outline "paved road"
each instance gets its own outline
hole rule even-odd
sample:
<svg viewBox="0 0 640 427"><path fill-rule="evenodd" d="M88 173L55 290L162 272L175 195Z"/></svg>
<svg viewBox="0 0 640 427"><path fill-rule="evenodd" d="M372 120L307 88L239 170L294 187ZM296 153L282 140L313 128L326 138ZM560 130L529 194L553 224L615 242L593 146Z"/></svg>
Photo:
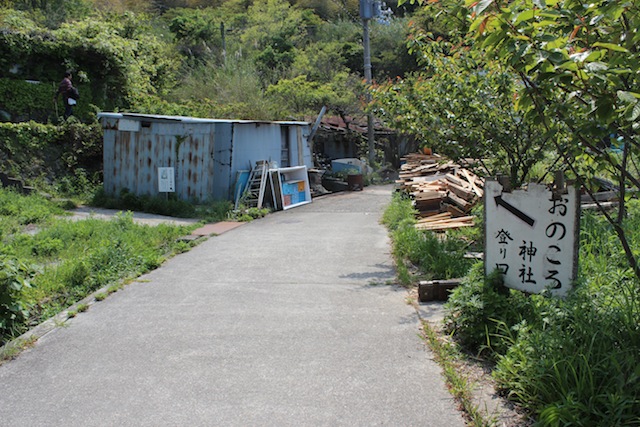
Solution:
<svg viewBox="0 0 640 427"><path fill-rule="evenodd" d="M0 367L0 426L413 426L461 426L465 425L445 387L439 370L418 335L419 322L414 309L405 302L407 291L389 284L394 276L387 233L378 222L384 206L390 199L391 187L369 187L364 192L344 193L317 199L311 204L274 214L213 238L141 278L40 339L34 347Z"/></svg>

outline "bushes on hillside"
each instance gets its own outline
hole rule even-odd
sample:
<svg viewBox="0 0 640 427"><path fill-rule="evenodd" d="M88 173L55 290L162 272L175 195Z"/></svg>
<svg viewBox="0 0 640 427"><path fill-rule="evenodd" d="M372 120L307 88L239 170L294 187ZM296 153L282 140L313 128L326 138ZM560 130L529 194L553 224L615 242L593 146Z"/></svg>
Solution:
<svg viewBox="0 0 640 427"><path fill-rule="evenodd" d="M34 122L14 123L0 123L0 170L7 174L26 179L33 179L41 177L51 180L55 177L60 178L66 175L74 174L77 168L83 168L91 174L100 171L102 162L102 130L99 123L83 124L73 118L59 125L42 124Z"/></svg>
<svg viewBox="0 0 640 427"><path fill-rule="evenodd" d="M36 23L24 24L29 21L27 17L21 17L19 25L12 25L16 20L14 15L0 14L0 23L7 29L0 34L0 77L10 79L11 90L15 93L25 90L25 79L42 81L48 96L39 107L49 106L53 110L51 97L65 70L70 70L75 74L74 84L81 84L83 96L78 108L89 108L92 103L103 109L127 108L145 95L163 93L173 85L179 66L178 52L171 45L150 31L149 16L127 13L120 16L116 15L65 23L55 30L38 27ZM30 102L18 98L16 102ZM0 105L0 109L9 108L5 105ZM13 106L20 110L21 105Z"/></svg>

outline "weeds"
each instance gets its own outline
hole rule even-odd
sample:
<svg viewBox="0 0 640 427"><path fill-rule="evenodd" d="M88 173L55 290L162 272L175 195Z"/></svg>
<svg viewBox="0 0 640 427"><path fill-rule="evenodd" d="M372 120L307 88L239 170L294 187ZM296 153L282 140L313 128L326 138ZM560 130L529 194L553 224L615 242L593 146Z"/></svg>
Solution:
<svg viewBox="0 0 640 427"><path fill-rule="evenodd" d="M464 276L473 263L471 260L465 258L466 249L469 244L467 240L445 233L441 237L431 232L426 232L415 229L415 212L410 199L403 197L400 193L396 193L391 203L383 215L382 222L390 229L393 243L393 254L395 259L400 283L407 286L415 282L416 275L423 279L450 279Z"/></svg>
<svg viewBox="0 0 640 427"><path fill-rule="evenodd" d="M115 292L121 283L157 267L169 256L189 249L193 244L176 241L181 236L189 233L189 228L164 225L154 227L135 225L131 214L121 214L111 221L91 219L75 222L54 218L60 210L55 204L44 199L20 196L0 189L0 198L6 211L14 212L6 206L26 206L25 199L41 205L43 222L39 223L39 231L34 234L23 234L24 227L15 222L5 221L7 217L1 214L0 239L0 277L7 281L7 285L0 284L0 295L3 290L10 291L11 301L7 306L13 311L8 311L0 333L0 343L18 335L29 327L53 316L100 288L108 286L108 293ZM17 267L16 260L20 260L22 267ZM30 279L27 286L23 280Z"/></svg>
<svg viewBox="0 0 640 427"><path fill-rule="evenodd" d="M28 279L30 275L29 269L26 265L6 256L0 256L0 336L14 334L20 330L20 326L29 318L29 306L23 301L22 294L25 289L31 286Z"/></svg>
<svg viewBox="0 0 640 427"><path fill-rule="evenodd" d="M117 197L110 196L105 193L103 188L99 188L94 194L90 204L99 207L129 211L138 211L182 218L198 218L208 222L214 222L226 220L230 214L233 206L231 202L227 201L214 201L203 204L181 200L178 200L173 194L166 197L154 197L145 195L139 196L132 193L127 189L123 189Z"/></svg>
<svg viewBox="0 0 640 427"><path fill-rule="evenodd" d="M255 219L261 218L269 214L270 210L266 208L247 207L242 204L235 210L229 212L228 218L232 220L244 222L249 222Z"/></svg>
<svg viewBox="0 0 640 427"><path fill-rule="evenodd" d="M586 426L640 426L640 285L628 265L624 253L609 223L599 215L587 212L581 218L579 278L572 292L564 299L554 298L547 294L531 295L505 288L496 274L486 278L481 262L471 269L462 284L451 293L446 309L445 330L465 348L495 363L494 376L501 391L537 419L538 425L549 426L579 425ZM397 195L383 218L394 238L394 254L402 278L402 266L416 264L415 271L431 269L434 251L427 239L411 230L414 221L410 201ZM460 380L455 378L455 355L441 349L437 333L426 328L427 338L441 355L441 363L454 395L468 387ZM628 216L623 225L634 247L640 247L640 202L633 200L628 203ZM451 233L449 238L475 242L481 234ZM411 272L406 267L407 277L411 280ZM455 252L460 247L453 247L448 252Z"/></svg>
<svg viewBox="0 0 640 427"><path fill-rule="evenodd" d="M122 189L117 197L114 197L106 194L103 188L99 188L95 193L91 201L90 205L111 209L115 209L129 211L139 211L162 215L187 218L195 217L196 211L195 206L191 203L177 199L174 194L166 198L161 197L139 196L132 193L127 189Z"/></svg>
<svg viewBox="0 0 640 427"><path fill-rule="evenodd" d="M499 284L485 280L480 269L473 271L462 286L452 292L448 305L447 328L463 345L496 361L495 377L499 386L508 397L536 416L540 425L640 425L640 319L640 296L637 291L638 285L608 224L596 215L588 213L583 216L581 231L581 278L567 298L559 299L545 294L525 295L520 292L500 288ZM630 224L636 221L637 210L630 218Z"/></svg>
<svg viewBox="0 0 640 427"><path fill-rule="evenodd" d="M17 340L0 348L0 365L5 362L14 358L23 351L33 346L38 339L34 336L24 339Z"/></svg>

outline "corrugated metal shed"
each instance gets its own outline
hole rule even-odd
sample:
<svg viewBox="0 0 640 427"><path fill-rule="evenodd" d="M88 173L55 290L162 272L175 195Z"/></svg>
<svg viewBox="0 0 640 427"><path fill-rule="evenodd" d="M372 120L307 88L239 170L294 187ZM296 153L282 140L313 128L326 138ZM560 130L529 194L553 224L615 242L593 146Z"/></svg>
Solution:
<svg viewBox="0 0 640 427"><path fill-rule="evenodd" d="M250 169L258 160L266 160L277 163L281 167L306 165L309 169L312 165L311 149L305 137L309 134L309 123L292 121L269 122L261 121L208 119L174 116L113 113L99 113L99 117L104 131L104 187L107 194L117 194L124 188L137 195L158 195L158 167L173 167L175 172L175 190L178 198L186 200L231 200L237 171Z"/></svg>

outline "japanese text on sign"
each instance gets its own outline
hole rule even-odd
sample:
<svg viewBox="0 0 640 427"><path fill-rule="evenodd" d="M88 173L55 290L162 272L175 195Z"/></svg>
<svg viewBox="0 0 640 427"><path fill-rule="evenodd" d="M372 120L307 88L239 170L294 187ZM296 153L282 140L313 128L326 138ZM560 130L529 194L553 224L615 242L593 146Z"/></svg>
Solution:
<svg viewBox="0 0 640 427"><path fill-rule="evenodd" d="M555 194L542 185L530 184L528 190L516 190L510 193L503 193L501 185L495 181L486 181L485 186L485 230L486 234L485 269L487 274L497 269L503 276L505 284L512 288L532 293L538 293L549 287L553 294L562 296L569 290L575 277L577 261L578 199L576 189L570 186L565 194Z"/></svg>

